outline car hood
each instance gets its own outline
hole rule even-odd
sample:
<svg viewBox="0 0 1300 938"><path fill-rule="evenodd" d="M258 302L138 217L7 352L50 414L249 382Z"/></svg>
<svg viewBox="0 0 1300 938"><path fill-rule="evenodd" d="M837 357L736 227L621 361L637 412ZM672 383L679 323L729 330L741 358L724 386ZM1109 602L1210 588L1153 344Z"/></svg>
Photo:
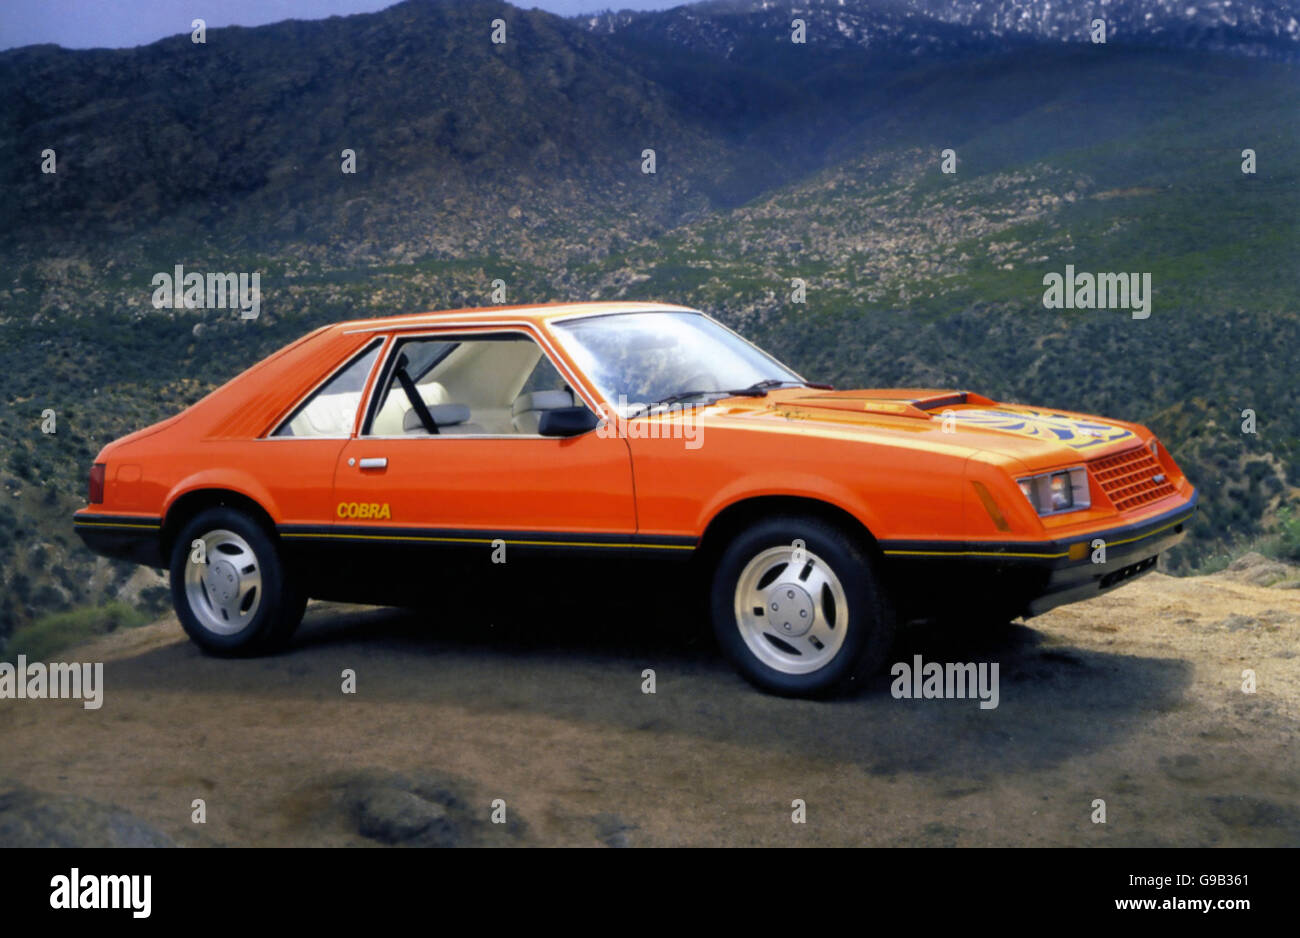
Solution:
<svg viewBox="0 0 1300 938"><path fill-rule="evenodd" d="M765 398L734 398L718 403L727 416L743 422L783 420L792 430L840 435L848 433L882 440L893 438L1000 453L1032 466L1090 458L1143 444L1144 428L1135 424L1078 413L996 401L969 391L934 389L871 389L820 391L803 388L772 392Z"/></svg>

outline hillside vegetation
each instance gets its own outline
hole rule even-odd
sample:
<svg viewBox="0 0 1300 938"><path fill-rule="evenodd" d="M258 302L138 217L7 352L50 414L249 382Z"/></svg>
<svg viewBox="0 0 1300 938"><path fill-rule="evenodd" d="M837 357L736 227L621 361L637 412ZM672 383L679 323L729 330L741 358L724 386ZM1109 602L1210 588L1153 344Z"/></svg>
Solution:
<svg viewBox="0 0 1300 938"><path fill-rule="evenodd" d="M109 440L175 412L271 351L324 321L489 303L492 280L506 281L508 302L610 298L688 302L719 316L808 376L841 386L938 385L1146 422L1164 439L1204 493L1194 536L1169 559L1171 572L1188 572L1258 540L1281 542L1279 514L1300 487L1300 411L1293 403L1300 352L1295 250L1300 232L1300 79L1295 64L1176 48L952 39L953 24L935 21L930 52L916 55L912 36L894 46L782 46L759 13L735 14L728 26L746 41L714 49L673 28L607 29L489 2L403 4L375 15L210 32L206 47L179 37L134 50L75 52L40 46L0 54L0 574L0 638L46 614L120 597L155 608L167 601L158 583L83 551L70 526L95 452ZM244 322L234 310L154 310L150 278L179 264L196 271L260 271L262 315ZM1152 314L1043 308L1043 274L1076 270L1151 273ZM485 24L499 14L510 24L506 47L490 45ZM38 172L43 147L59 153L58 174ZM341 149L356 149L358 174L339 173ZM957 173L940 172L942 149L956 150ZM641 173L643 148L656 149L657 173ZM806 303L791 303L792 278L807 281ZM1242 150L1256 151L1257 172L1242 174ZM56 433L41 432L45 410L56 412ZM1248 409L1258 432L1241 432Z"/></svg>

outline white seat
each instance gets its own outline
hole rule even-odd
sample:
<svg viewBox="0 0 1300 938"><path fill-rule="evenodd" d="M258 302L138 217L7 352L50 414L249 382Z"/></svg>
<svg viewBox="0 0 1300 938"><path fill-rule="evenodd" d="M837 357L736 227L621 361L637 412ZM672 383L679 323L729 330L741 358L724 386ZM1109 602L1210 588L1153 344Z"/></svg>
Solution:
<svg viewBox="0 0 1300 938"><path fill-rule="evenodd" d="M371 435L378 436L403 436L407 413L415 414L406 395L399 385L394 383L383 405L372 424ZM421 397L429 407L449 403L447 391L443 385L437 382L430 382L426 384L416 385Z"/></svg>
<svg viewBox="0 0 1300 938"><path fill-rule="evenodd" d="M456 402L429 406L430 416L438 430L439 435L482 435L485 431L480 425L469 422L470 410L468 406ZM404 432L408 434L428 434L419 415L413 408L404 417Z"/></svg>
<svg viewBox="0 0 1300 938"><path fill-rule="evenodd" d="M545 390L523 393L517 397L512 407L512 422L517 433L534 435L538 433L541 415L548 410L574 406L575 402L573 394L567 390Z"/></svg>
<svg viewBox="0 0 1300 938"><path fill-rule="evenodd" d="M361 395L359 391L317 395L290 421L289 428L292 435L298 437L334 437L350 435Z"/></svg>

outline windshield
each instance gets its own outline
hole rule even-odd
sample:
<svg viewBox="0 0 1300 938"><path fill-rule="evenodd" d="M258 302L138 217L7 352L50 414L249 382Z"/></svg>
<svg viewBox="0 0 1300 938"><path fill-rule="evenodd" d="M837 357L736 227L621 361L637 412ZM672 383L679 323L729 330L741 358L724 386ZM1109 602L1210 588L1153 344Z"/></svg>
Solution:
<svg viewBox="0 0 1300 938"><path fill-rule="evenodd" d="M604 315L554 323L554 327L569 352L603 397L625 417L644 409L651 404L686 395L694 398L743 389L762 383L772 386L803 383L799 377L781 364L702 314L687 312L653 312Z"/></svg>

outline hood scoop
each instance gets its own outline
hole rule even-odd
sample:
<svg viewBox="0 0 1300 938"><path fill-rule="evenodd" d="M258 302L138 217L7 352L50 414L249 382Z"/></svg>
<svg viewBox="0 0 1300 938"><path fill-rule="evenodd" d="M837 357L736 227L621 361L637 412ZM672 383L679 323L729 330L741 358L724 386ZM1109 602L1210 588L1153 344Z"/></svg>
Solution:
<svg viewBox="0 0 1300 938"><path fill-rule="evenodd" d="M924 420L934 419L934 413L945 408L971 404L987 406L997 403L974 392L960 391L906 390L877 390L873 389L822 393L789 398L773 403L773 408L781 411L824 410L902 417Z"/></svg>

